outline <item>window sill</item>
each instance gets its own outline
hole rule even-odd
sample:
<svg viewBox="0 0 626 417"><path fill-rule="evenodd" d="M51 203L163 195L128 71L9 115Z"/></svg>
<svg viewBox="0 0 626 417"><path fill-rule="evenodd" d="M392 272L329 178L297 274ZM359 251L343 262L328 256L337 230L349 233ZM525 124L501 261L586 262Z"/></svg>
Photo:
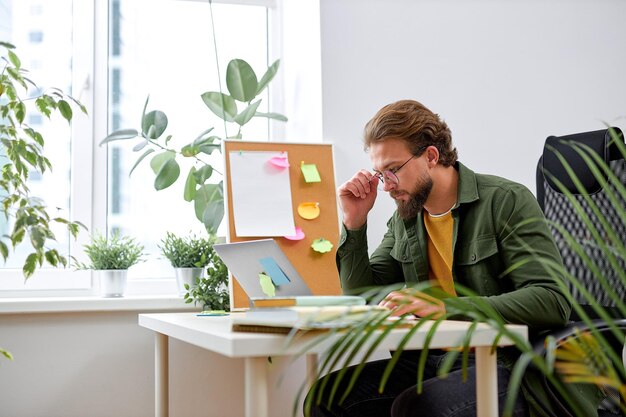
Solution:
<svg viewBox="0 0 626 417"><path fill-rule="evenodd" d="M5 314L61 313L70 312L95 312L118 311L136 311L157 310L161 311L184 310L191 311L200 309L200 307L189 304L185 304L183 298L172 295L152 295L148 296L128 296L117 298L106 298L95 296L71 297L47 297L13 298L0 299L0 315Z"/></svg>

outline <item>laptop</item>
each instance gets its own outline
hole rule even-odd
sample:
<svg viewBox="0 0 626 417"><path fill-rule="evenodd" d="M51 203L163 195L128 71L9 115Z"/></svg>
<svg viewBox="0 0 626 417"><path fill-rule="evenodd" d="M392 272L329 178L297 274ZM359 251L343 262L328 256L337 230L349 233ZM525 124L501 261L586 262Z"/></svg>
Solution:
<svg viewBox="0 0 626 417"><path fill-rule="evenodd" d="M249 298L303 296L312 294L310 289L275 241L271 239L262 239L230 243L215 244L214 248L217 253L246 293ZM267 283L271 279L274 294L268 293ZM260 273L265 276L266 285L261 285Z"/></svg>

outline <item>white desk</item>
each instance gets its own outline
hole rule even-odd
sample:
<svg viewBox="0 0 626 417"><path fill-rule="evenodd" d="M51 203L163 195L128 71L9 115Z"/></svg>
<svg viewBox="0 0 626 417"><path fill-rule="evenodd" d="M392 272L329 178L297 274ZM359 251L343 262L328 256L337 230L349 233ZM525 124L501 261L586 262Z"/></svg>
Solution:
<svg viewBox="0 0 626 417"><path fill-rule="evenodd" d="M271 334L231 332L231 316L219 317L199 317L194 313L168 313L164 314L139 314L139 325L156 332L155 349L155 417L167 417L169 404L168 375L168 336L231 358L245 358L245 416L250 417L268 417L268 377L266 368L267 356L292 355L300 351L310 337L301 338L285 348L285 336ZM476 356L477 402L477 415L483 417L497 417L498 409L496 355L490 353L492 343L495 339L497 332L485 325L479 325L475 331L470 343L475 348ZM430 344L430 348L444 348L458 346L471 323L454 321L447 321L440 324ZM383 350L393 350L409 329L399 329L391 332L378 347ZM430 322L422 326L414 335L406 346L407 349L418 349L423 347L425 337L431 326ZM321 353L329 346L330 340L315 347L307 356L307 364L309 376L317 368L317 353ZM509 329L522 337L527 339L527 327L519 325L509 325ZM511 345L510 341L503 338L498 341L499 346Z"/></svg>

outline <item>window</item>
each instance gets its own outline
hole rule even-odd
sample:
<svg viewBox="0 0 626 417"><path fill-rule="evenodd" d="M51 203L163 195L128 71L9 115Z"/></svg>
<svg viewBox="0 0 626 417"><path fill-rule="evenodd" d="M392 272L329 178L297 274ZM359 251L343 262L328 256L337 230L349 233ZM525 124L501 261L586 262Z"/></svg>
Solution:
<svg viewBox="0 0 626 417"><path fill-rule="evenodd" d="M207 2L159 0L111 0L111 26L117 29L111 34L109 58L109 83L110 87L109 120L110 132L118 125L122 128L139 128L141 111L149 95L148 111L156 109L166 112L169 122L167 133L173 135L170 145L179 149L211 126L223 135L224 124L203 103L200 96L203 92L219 90L219 84L211 26L211 9ZM135 237L144 244L146 251L153 255L150 260L131 269L128 277L156 277L171 274L168 262L160 259L159 243L168 231L184 234L190 232L203 233L204 228L196 218L193 205L182 198L185 177L192 161L176 158L181 165L181 178L170 188L156 192L153 186L154 176L147 159L129 175L130 170L141 152L132 152L133 144L120 142L109 146L108 182L109 196L107 227ZM215 4L213 10L222 78L230 58L244 57L261 77L268 65L268 47L267 8L262 6ZM269 134L268 119L257 119L244 127L244 137L267 141ZM216 153L209 160L220 172L221 156ZM263 101L261 111L267 111L267 95ZM169 29L165 31L162 25L166 20Z"/></svg>
<svg viewBox="0 0 626 417"><path fill-rule="evenodd" d="M200 93L219 90L210 8L208 1L168 0L56 0L54 8L43 7L41 0L0 0L0 39L15 44L22 63L32 63L31 76L41 87L60 87L88 106L89 117L77 113L71 127L63 120L32 117L28 121L42 131L46 141L46 155L52 159L53 173L31 178L31 191L45 200L53 215L59 215L86 223L92 233L118 231L133 236L145 245L150 260L130 270L129 278L140 281L158 278L173 278L173 272L161 257L158 245L167 231L182 233L203 231L203 225L196 220L193 207L182 199L182 181L159 193L153 189L154 176L146 159L129 178L129 171L140 153L132 150L134 142L115 142L101 148L98 144L108 132L124 128L139 128L141 114L146 98L151 97L147 108L163 110L169 118L168 133L173 135L172 144L178 148L211 126L223 135L224 124L201 102ZM319 131L296 131L301 126L321 126L319 119L313 121L310 97L295 97L310 86L316 99L321 89L316 68L303 90L302 49L310 51L313 61L319 63L315 48L302 48L304 33L315 43L315 27L290 23L302 32L297 36L288 36L282 31L286 8L279 10L275 0L213 0L213 14L222 87L228 62L234 58L246 59L260 77L271 62L281 57L281 71L263 100L261 111L279 111L293 118L285 103L294 109L306 109L308 121L288 127L259 118L243 127L243 138L253 140L284 139L286 135L302 140L320 139ZM41 290L38 294L49 294L49 289L89 293L91 289L91 273L44 267L25 285L20 271L27 248L10 255L0 282L0 296L22 294L26 291ZM59 251L83 259L81 245L89 240L84 232L79 241L74 241L61 227L56 235ZM300 86L292 96L284 96L284 84L291 82ZM282 54L287 49L295 50L296 43L299 51L291 62ZM221 156L214 153L213 165L221 165ZM11 227L0 220L0 234ZM303 4L317 4L317 0L303 0ZM309 13L305 20L316 24ZM186 175L186 168L181 166L181 176Z"/></svg>
<svg viewBox="0 0 626 417"><path fill-rule="evenodd" d="M17 52L23 63L35 62L40 64L30 68L30 78L38 84L39 89L31 88L28 93L32 97L40 94L50 87L59 86L63 88L72 84L72 33L73 20L71 0L60 0L55 3L55 19L32 19L30 15L39 11L40 2L35 1L0 0L0 9L2 25L0 32L1 38L18 46ZM31 112L26 122L42 133L46 140L46 155L51 161L54 171L42 177L33 172L30 178L29 186L33 195L43 198L50 209L49 213L53 216L69 217L70 209L70 185L69 180L72 159L71 146L72 131L67 122L58 117L51 120ZM5 288L25 289L20 272L25 254L29 252L28 245L22 244L9 258L4 268L10 270L18 267L20 270L8 273L3 271L4 282L0 285L0 289ZM54 230L57 240L56 249L66 254L70 253L70 242L69 235L61 226ZM4 232L13 225L4 221L0 228ZM29 100L26 106L33 106L33 102ZM37 288L37 284L29 287ZM5 12L9 18L5 18Z"/></svg>
<svg viewBox="0 0 626 417"><path fill-rule="evenodd" d="M30 43L41 43L43 40L43 32L41 31L33 31L28 34L28 38Z"/></svg>

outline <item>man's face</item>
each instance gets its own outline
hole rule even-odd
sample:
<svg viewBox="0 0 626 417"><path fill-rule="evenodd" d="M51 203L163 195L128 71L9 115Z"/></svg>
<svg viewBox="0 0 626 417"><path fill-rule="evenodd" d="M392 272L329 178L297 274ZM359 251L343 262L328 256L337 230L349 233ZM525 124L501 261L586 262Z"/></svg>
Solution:
<svg viewBox="0 0 626 417"><path fill-rule="evenodd" d="M391 178L397 179L397 183L386 178L384 188L396 202L399 216L404 219L414 218L421 211L429 196L433 186L433 182L427 169L424 154L411 158L412 154L403 140L392 138L370 146L369 152L373 165L374 171L382 173L386 171L393 172L400 167Z"/></svg>
<svg viewBox="0 0 626 417"><path fill-rule="evenodd" d="M428 172L423 172L412 185L412 189L408 190L392 189L394 190L389 191L390 196L395 199L398 209L398 213L402 219L408 219L416 217L418 213L420 213L429 196L433 186L433 182ZM396 198L401 195L406 195L407 199L405 200Z"/></svg>

